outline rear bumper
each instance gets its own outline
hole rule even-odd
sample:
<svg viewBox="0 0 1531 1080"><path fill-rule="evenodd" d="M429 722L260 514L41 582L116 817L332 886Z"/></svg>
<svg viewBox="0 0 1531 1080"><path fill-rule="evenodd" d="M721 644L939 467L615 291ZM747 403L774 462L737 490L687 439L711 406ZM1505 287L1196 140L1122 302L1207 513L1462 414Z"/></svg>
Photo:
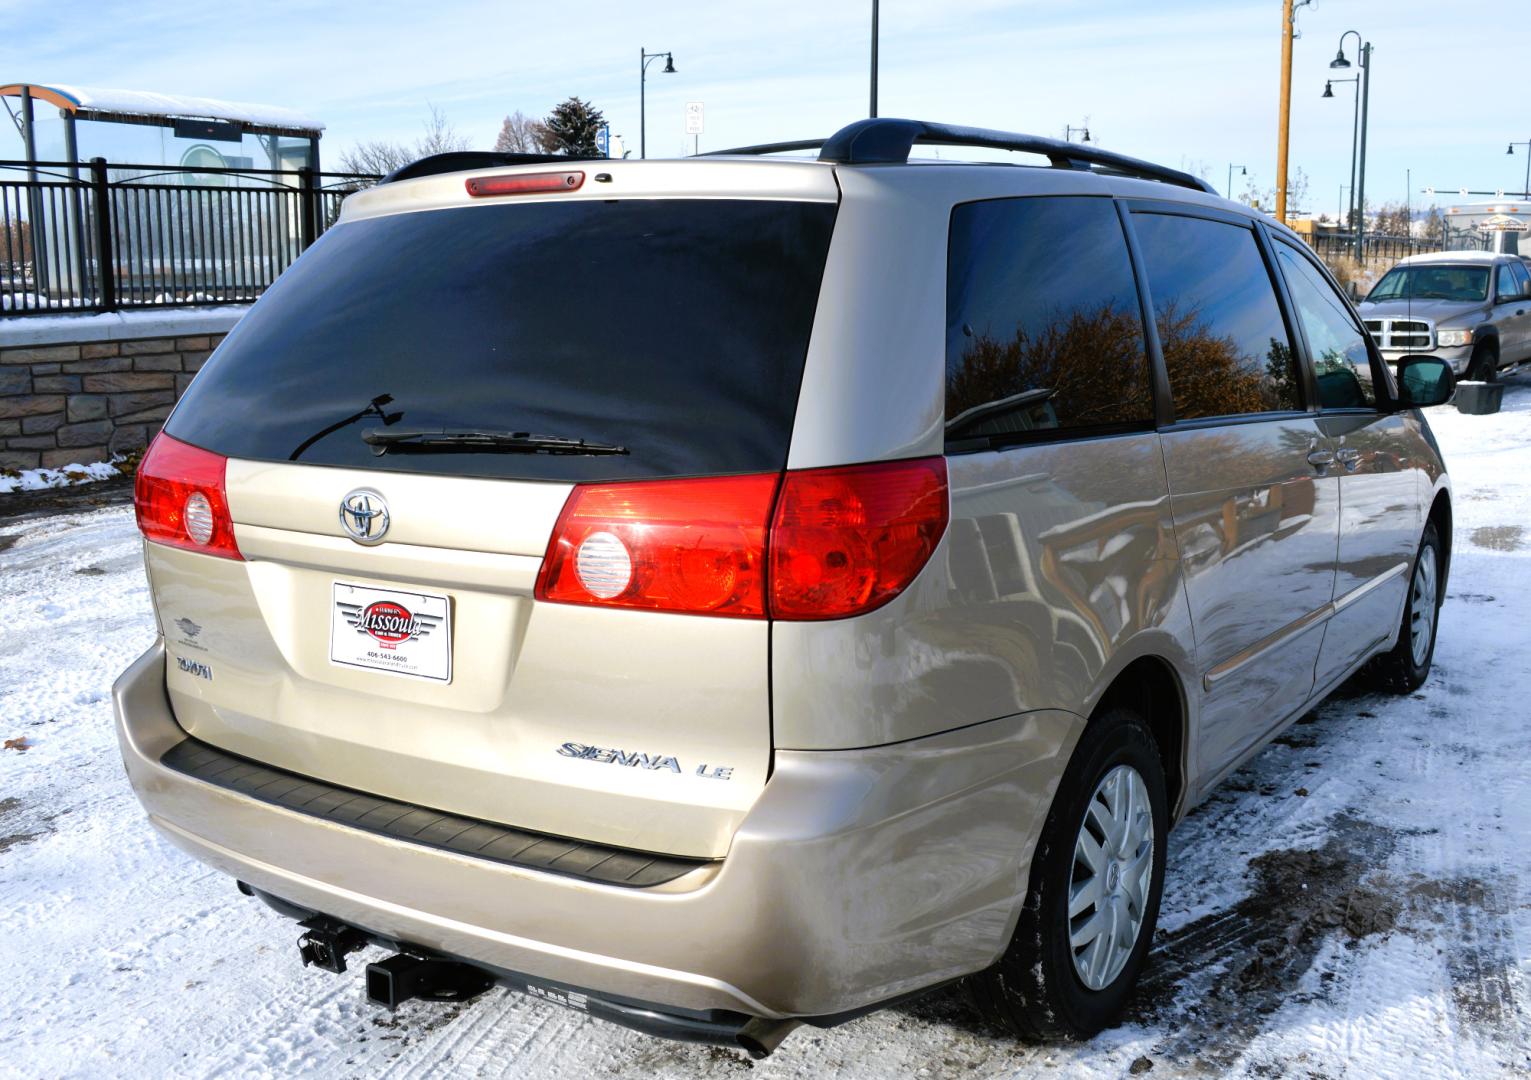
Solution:
<svg viewBox="0 0 1531 1080"><path fill-rule="evenodd" d="M113 693L119 737L128 775L155 828L193 857L270 894L385 937L536 979L699 1014L720 1009L760 1018L819 1017L851 1012L987 967L1003 951L1025 892L1031 849L1083 721L1069 713L1037 712L887 747L835 752L777 751L773 775L736 834L727 858L654 888L624 888L493 862L383 836L262 802L165 767L160 758L185 738L166 700L163 645L157 643L119 678Z"/></svg>

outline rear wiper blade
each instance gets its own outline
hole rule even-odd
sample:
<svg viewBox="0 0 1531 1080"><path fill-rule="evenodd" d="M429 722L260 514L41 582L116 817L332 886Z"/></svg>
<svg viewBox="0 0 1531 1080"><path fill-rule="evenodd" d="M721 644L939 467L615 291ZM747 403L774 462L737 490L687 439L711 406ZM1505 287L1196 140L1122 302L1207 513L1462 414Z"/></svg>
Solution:
<svg viewBox="0 0 1531 1080"><path fill-rule="evenodd" d="M362 438L378 456L390 452L450 452L537 453L583 455L624 455L630 452L623 446L563 436L519 432L472 429L421 429L381 430L374 428L363 431Z"/></svg>

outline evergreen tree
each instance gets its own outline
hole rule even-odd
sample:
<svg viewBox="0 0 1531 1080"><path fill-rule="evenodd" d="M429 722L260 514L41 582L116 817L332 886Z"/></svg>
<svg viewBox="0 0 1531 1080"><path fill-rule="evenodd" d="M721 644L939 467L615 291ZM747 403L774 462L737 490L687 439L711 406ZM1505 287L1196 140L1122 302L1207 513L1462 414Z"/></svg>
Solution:
<svg viewBox="0 0 1531 1080"><path fill-rule="evenodd" d="M581 157L593 157L597 155L597 134L605 123L603 113L575 95L555 107L543 123L547 132L549 152Z"/></svg>

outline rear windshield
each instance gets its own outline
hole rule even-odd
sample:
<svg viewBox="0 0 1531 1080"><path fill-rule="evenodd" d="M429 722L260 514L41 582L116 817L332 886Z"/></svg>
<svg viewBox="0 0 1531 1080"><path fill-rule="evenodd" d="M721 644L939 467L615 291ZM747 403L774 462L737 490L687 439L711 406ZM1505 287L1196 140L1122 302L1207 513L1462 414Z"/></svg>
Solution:
<svg viewBox="0 0 1531 1080"><path fill-rule="evenodd" d="M242 320L192 385L166 426L170 435L229 457L415 472L525 479L588 480L769 471L783 468L836 207L824 203L687 199L510 203L404 213L346 223L326 233ZM551 435L623 447L627 453L595 456L519 452L391 450L379 457L361 436L374 428L383 432L465 430Z"/></svg>
<svg viewBox="0 0 1531 1080"><path fill-rule="evenodd" d="M1487 299L1490 276L1489 268L1484 266L1439 265L1396 267L1388 272L1367 296L1367 300L1373 302L1401 299L1429 299L1468 302L1482 301Z"/></svg>

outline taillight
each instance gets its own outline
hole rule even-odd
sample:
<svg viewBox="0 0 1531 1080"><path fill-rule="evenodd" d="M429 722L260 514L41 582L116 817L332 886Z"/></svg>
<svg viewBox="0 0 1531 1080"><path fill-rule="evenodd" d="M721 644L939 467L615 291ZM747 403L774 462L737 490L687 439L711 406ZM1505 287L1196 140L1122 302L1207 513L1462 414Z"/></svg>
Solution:
<svg viewBox="0 0 1531 1080"><path fill-rule="evenodd" d="M226 496L225 481L226 457L183 443L163 433L154 438L139 466L135 479L135 508L138 526L144 537L153 542L232 559L242 559L234 535Z"/></svg>
<svg viewBox="0 0 1531 1080"><path fill-rule="evenodd" d="M908 586L930 558L945 531L949 515L945 458L936 458L787 472L771 527L771 617L787 620L833 619L865 613L886 604Z"/></svg>
<svg viewBox="0 0 1531 1080"><path fill-rule="evenodd" d="M537 584L536 597L543 600L736 617L763 617L765 609L766 530L779 477L775 473L733 477L630 482L576 486L557 523Z"/></svg>
<svg viewBox="0 0 1531 1080"><path fill-rule="evenodd" d="M724 616L794 620L834 619L868 612L890 601L916 577L938 544L949 519L945 459L932 459L737 477L629 482L575 486L557 523L535 588L538 600Z"/></svg>
<svg viewBox="0 0 1531 1080"><path fill-rule="evenodd" d="M569 171L532 173L528 174L503 174L468 178L465 182L466 191L471 196L478 197L575 191L581 187L584 179L583 171Z"/></svg>

